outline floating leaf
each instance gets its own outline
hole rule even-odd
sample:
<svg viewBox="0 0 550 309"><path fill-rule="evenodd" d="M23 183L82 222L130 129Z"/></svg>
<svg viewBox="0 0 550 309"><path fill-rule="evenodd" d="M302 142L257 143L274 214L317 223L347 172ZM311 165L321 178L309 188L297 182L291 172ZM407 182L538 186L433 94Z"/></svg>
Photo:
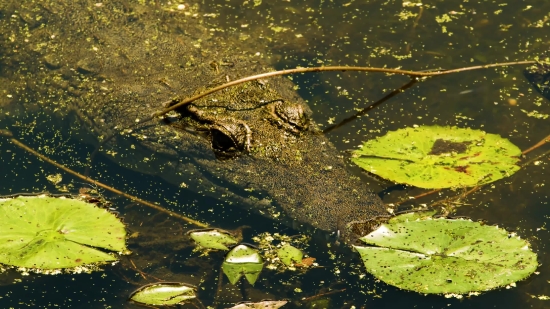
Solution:
<svg viewBox="0 0 550 309"><path fill-rule="evenodd" d="M72 268L83 265L113 261L117 260L115 255L103 252L97 248L120 252L126 251L125 242L126 232L123 224L112 214L107 210L83 201L63 197L57 198L43 196L21 196L16 198L0 199L0 263L13 266L45 270Z"/></svg>
<svg viewBox="0 0 550 309"><path fill-rule="evenodd" d="M221 268L233 285L244 275L247 280L250 284L254 284L258 278L263 266L263 260L256 249L244 244L239 245L234 247L226 256Z"/></svg>
<svg viewBox="0 0 550 309"><path fill-rule="evenodd" d="M207 229L205 230L195 230L188 232L189 236L194 240L196 244L206 249L229 250L228 245L234 245L238 243L238 242L229 232L221 230L215 229Z"/></svg>
<svg viewBox="0 0 550 309"><path fill-rule="evenodd" d="M250 302L243 302L236 305L227 309L276 309L281 307L287 303L287 301L275 301L263 300L265 301L255 302L256 303Z"/></svg>
<svg viewBox="0 0 550 309"><path fill-rule="evenodd" d="M410 216L411 220L393 219L361 239L372 247L354 247L360 254L368 272L385 282L403 289L413 290L420 293L455 294L484 291L507 285L526 278L534 272L538 265L536 255L531 251L527 242L495 226L489 226L463 219L418 219Z"/></svg>
<svg viewBox="0 0 550 309"><path fill-rule="evenodd" d="M196 298L196 288L187 284L175 282L164 282L162 283L156 283L143 286L131 294L130 299L135 302L146 305L172 305L183 304Z"/></svg>
<svg viewBox="0 0 550 309"><path fill-rule="evenodd" d="M515 173L520 167L516 164L522 151L506 139L494 134L489 134L479 130L465 129L453 127L428 126L422 127L401 129L365 143L361 149L354 151L352 161L364 169L381 177L400 183L404 183L423 188L439 188L472 186L492 182Z"/></svg>
<svg viewBox="0 0 550 309"><path fill-rule="evenodd" d="M287 266L291 266L302 262L303 256L303 255L302 251L288 244L286 244L277 250L277 255L282 262Z"/></svg>

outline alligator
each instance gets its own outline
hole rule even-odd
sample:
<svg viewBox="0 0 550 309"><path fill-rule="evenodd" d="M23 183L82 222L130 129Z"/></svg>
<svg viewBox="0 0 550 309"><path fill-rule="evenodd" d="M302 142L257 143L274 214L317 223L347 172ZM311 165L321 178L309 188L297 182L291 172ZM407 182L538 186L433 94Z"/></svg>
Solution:
<svg viewBox="0 0 550 309"><path fill-rule="evenodd" d="M297 93L294 84L286 77L246 83L215 93L148 122L142 121L163 108L176 97L186 97L234 79L273 70L264 45L251 39L244 41L238 34L226 33L206 24L198 5L190 3L175 5L167 1L158 1L154 4L137 0L100 1L77 0L52 0L48 1L4 1L0 6L0 23L3 45L0 49L2 115L9 112L12 118L44 115L53 119L47 126L69 126L67 130L86 143L98 146L105 140L101 150L117 164L139 172L159 176L169 182L198 192L233 201L294 226L341 233L343 239L367 232L380 220L389 216L380 198L369 190L366 184L347 170L345 156L335 148L311 118L312 110Z"/></svg>

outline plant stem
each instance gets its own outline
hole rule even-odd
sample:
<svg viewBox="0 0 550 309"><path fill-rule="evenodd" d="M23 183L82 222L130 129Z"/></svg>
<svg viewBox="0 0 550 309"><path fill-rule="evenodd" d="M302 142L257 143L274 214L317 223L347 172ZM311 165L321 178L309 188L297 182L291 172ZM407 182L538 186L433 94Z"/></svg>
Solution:
<svg viewBox="0 0 550 309"><path fill-rule="evenodd" d="M0 130L0 136L6 137L11 143L32 154L42 160L53 165L58 168L76 177L122 196L159 211L167 214L172 217L175 217L191 224L204 228L208 228L209 226L203 223L171 211L160 206L123 192L100 182L80 174L65 166L60 164L49 158L39 153L16 139L10 131L6 130Z"/></svg>
<svg viewBox="0 0 550 309"><path fill-rule="evenodd" d="M259 74L246 77L226 83L216 87L207 90L194 96L183 99L175 98L164 103L173 105L161 111L155 113L151 116L142 120L141 123L149 121L190 103L208 95L232 86L238 85L247 82L272 77L292 74L337 71L345 72L348 71L373 72L392 74L408 75L412 78L429 77L456 73L474 70L515 65L526 65L535 64L537 61L519 61L515 62L511 62L483 65L447 70L423 71L414 71L395 69L368 67L342 66L329 66L317 67L299 68L283 70Z"/></svg>
<svg viewBox="0 0 550 309"><path fill-rule="evenodd" d="M349 117L344 119L338 123L328 127L323 130L323 133L326 134L346 124L367 113L371 110L385 102L398 94L403 92L414 85L419 81L418 78L413 78L406 84L405 84L399 88L394 90L385 96L381 99L366 107L360 111L353 115Z"/></svg>
<svg viewBox="0 0 550 309"><path fill-rule="evenodd" d="M522 155L525 155L530 152L536 149L549 142L550 142L550 135L548 135L539 142L531 147L527 149L522 152Z"/></svg>

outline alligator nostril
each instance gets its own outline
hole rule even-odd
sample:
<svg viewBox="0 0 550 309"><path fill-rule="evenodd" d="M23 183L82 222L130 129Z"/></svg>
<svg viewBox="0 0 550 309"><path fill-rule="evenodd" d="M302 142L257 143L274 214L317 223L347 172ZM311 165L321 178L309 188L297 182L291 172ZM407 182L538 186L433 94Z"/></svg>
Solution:
<svg viewBox="0 0 550 309"><path fill-rule="evenodd" d="M304 111L302 104L283 102L276 102L275 105L275 113L289 124L300 130L308 129L309 124L309 119Z"/></svg>
<svg viewBox="0 0 550 309"><path fill-rule="evenodd" d="M291 103L283 101L276 101L278 102L269 105L268 107L272 116L272 120L279 126L293 133L298 134L302 131L306 130L309 126L310 120L302 105L297 103Z"/></svg>

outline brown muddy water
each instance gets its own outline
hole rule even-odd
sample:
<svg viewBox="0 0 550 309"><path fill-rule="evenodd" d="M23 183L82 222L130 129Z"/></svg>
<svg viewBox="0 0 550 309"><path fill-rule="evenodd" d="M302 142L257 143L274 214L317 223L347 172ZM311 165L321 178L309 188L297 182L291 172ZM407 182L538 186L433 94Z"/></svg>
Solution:
<svg viewBox="0 0 550 309"><path fill-rule="evenodd" d="M462 200L456 213L512 230L531 242L540 264L536 274L509 289L500 289L461 299L407 292L378 281L365 272L358 255L343 245L336 245L333 235L316 235L304 250L322 266L303 273L280 273L264 270L255 286L231 286L225 278L220 281L221 254L199 257L184 236L189 226L108 192L102 192L129 225L129 248L135 253L114 266L105 267L105 271L88 274L50 276L34 274L22 276L12 271L0 274L0 308L140 308L126 301L128 295L140 285L160 280L185 282L199 286L199 297L205 306L228 308L240 300L290 299L285 308L548 308L550 292L550 252L547 225L550 219L548 184L549 156L543 156L510 177L496 182ZM181 18L197 18L216 35L235 37L259 52L277 69L305 66L340 65L397 68L412 70L448 69L510 61L529 60L549 50L550 2L532 0L503 2L493 1L317 1L216 0L196 2L197 17L181 14ZM344 155L365 141L406 126L439 124L480 129L506 137L522 149L526 149L550 134L549 102L532 89L523 76L524 66L471 71L431 78L396 96L368 114L328 134L329 138ZM300 233L286 225L243 210L223 197L213 198L166 183L160 178L125 169L113 163L103 154L94 160L92 177L126 192L228 230L248 226L243 233L245 241L261 232ZM298 92L312 107L314 120L324 128L341 120L407 82L408 78L377 73L331 72L292 76ZM88 185L63 173L62 184L55 186L46 180L46 176L61 172L0 138L0 195L44 192L59 193L61 185L73 193ZM29 115L26 123L12 123L7 116L0 119L0 129L10 129L32 147L81 172L85 171L88 154L95 148L70 134L35 130L36 123L46 121ZM385 191L384 202L391 203L422 193L421 189L396 187L391 183L370 177L350 165L350 170L362 178L374 192ZM141 1L127 1L129 7L149 6L177 10L177 5L194 6L195 2ZM0 19L16 18L31 24L26 12L11 12L8 4L0 4ZM14 67L6 65L10 53L0 47L0 75L4 84ZM425 204L463 191L444 190L439 196L428 196L416 202ZM8 113L9 89L3 87L0 102L2 114ZM525 162L550 150L549 144L527 155ZM94 10L101 9L100 1L81 1Z"/></svg>

